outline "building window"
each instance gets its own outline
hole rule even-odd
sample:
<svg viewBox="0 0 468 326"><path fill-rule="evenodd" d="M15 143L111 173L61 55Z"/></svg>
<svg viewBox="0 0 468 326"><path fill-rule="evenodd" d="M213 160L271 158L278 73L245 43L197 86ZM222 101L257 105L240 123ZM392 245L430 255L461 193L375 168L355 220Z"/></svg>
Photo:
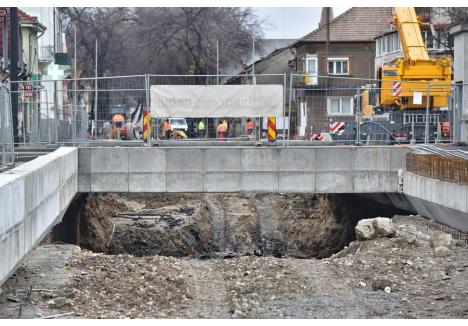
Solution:
<svg viewBox="0 0 468 326"><path fill-rule="evenodd" d="M318 81L318 72L317 57L315 56L310 56L306 57L306 71L305 71L307 75L306 78L306 85L317 85Z"/></svg>
<svg viewBox="0 0 468 326"><path fill-rule="evenodd" d="M382 50L382 38L378 38L376 41L376 56L381 56L383 51Z"/></svg>
<svg viewBox="0 0 468 326"><path fill-rule="evenodd" d="M347 58L332 58L328 59L328 74L331 75L348 75L349 73L349 59Z"/></svg>
<svg viewBox="0 0 468 326"><path fill-rule="evenodd" d="M353 98L351 97L327 97L327 109L328 115L333 116L346 116L353 115Z"/></svg>
<svg viewBox="0 0 468 326"><path fill-rule="evenodd" d="M381 37L377 39L376 40L376 56L380 56L391 53L401 51L401 44L400 39L398 33L393 33Z"/></svg>

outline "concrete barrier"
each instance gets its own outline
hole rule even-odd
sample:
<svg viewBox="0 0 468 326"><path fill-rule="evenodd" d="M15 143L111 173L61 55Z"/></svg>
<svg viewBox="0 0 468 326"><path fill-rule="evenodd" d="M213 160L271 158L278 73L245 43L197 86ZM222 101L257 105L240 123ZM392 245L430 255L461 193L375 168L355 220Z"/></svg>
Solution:
<svg viewBox="0 0 468 326"><path fill-rule="evenodd" d="M11 170L0 174L0 251L1 255L0 266L0 285L15 270L16 266L27 253L46 235L48 231L63 215L78 190L78 150L74 148L67 148L63 147L52 153L42 156Z"/></svg>
<svg viewBox="0 0 468 326"><path fill-rule="evenodd" d="M404 172L404 180L403 191L407 199L417 213L423 216L433 218L442 223L466 232L468 232L468 185L463 185L439 180L422 176L409 172Z"/></svg>
<svg viewBox="0 0 468 326"><path fill-rule="evenodd" d="M149 148L79 148L79 192L86 192L297 192L320 193L347 193L396 192L398 188L398 169L404 169L406 148L382 146L366 147L335 146L329 147L310 146L304 147L231 147L171 147Z"/></svg>

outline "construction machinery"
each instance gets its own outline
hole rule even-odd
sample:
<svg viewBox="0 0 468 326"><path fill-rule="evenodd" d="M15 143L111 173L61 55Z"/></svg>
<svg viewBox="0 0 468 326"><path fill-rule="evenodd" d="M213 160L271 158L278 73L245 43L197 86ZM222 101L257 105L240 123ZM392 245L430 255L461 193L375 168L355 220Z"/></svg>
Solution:
<svg viewBox="0 0 468 326"><path fill-rule="evenodd" d="M426 124L429 125L429 139L449 135L451 131L447 130L448 114L448 100L451 93L452 69L452 60L447 58L429 58L427 47L422 37L421 28L423 24L412 6L402 8L394 8L394 15L393 20L399 34L404 57L396 60L393 66L385 66L380 70L379 85L368 85L363 87L360 98L361 122L372 121L392 132L396 139L403 141L405 140L422 141L426 135ZM430 114L426 114L425 108L429 108Z"/></svg>

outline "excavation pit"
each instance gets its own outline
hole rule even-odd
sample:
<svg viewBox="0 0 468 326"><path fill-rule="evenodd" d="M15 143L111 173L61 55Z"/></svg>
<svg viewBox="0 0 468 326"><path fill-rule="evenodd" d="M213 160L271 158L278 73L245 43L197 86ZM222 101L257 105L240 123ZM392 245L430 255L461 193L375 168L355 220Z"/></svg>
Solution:
<svg viewBox="0 0 468 326"><path fill-rule="evenodd" d="M77 244L83 248L112 255L129 254L136 256L152 256L156 255L207 259L212 258L229 258L248 255L305 258L322 258L327 257L339 251L351 241L355 239L354 228L359 219L380 216L392 216L400 212L389 207L383 207L363 198L358 199L352 195L217 193L196 194L192 193L178 194L128 194L107 193L103 194L88 194L80 196L66 214L62 223L53 229L53 238L60 241Z"/></svg>

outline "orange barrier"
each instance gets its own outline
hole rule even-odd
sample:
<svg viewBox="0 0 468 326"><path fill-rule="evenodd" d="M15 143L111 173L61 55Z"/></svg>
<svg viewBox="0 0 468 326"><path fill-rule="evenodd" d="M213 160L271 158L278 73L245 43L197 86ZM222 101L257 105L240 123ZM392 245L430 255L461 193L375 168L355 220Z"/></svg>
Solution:
<svg viewBox="0 0 468 326"><path fill-rule="evenodd" d="M276 118L274 117L268 117L268 127L267 131L268 137L268 141L273 142L277 141L276 140Z"/></svg>

